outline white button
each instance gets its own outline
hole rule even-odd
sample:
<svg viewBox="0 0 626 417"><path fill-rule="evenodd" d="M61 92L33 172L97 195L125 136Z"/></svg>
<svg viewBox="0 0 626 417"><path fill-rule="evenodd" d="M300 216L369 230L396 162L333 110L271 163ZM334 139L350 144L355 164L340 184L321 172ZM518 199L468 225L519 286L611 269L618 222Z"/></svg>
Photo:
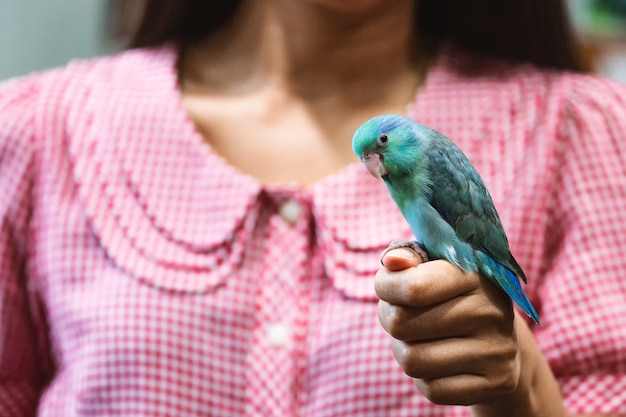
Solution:
<svg viewBox="0 0 626 417"><path fill-rule="evenodd" d="M295 224L301 216L302 212L302 207L297 201L293 200L289 200L282 205L279 211L280 216L282 217L284 221L291 225Z"/></svg>
<svg viewBox="0 0 626 417"><path fill-rule="evenodd" d="M277 347L282 347L286 345L291 339L291 332L288 326L282 323L276 323L267 326L266 333L267 342L271 345Z"/></svg>

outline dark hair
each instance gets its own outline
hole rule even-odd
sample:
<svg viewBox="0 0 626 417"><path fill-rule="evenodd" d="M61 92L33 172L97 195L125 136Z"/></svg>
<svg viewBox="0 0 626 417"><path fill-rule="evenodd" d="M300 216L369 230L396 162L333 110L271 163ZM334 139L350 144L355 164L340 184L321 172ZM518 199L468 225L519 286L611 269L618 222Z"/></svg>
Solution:
<svg viewBox="0 0 626 417"><path fill-rule="evenodd" d="M220 28L234 16L240 4L239 0L112 0L111 25L112 36L126 42L130 48L143 47L148 47L170 42L185 44L198 40L210 34Z"/></svg>
<svg viewBox="0 0 626 417"><path fill-rule="evenodd" d="M561 0L418 0L417 14L416 18L420 37L426 40L426 45L432 48L445 40L467 49L491 56L533 63L537 65L559 69L582 70L579 49L571 28L566 7ZM116 5L115 19L117 32L128 35L130 47L147 47L169 42L174 42L184 45L204 37L217 30L235 15L240 1L232 0L178 0L174 1L152 0L113 0Z"/></svg>

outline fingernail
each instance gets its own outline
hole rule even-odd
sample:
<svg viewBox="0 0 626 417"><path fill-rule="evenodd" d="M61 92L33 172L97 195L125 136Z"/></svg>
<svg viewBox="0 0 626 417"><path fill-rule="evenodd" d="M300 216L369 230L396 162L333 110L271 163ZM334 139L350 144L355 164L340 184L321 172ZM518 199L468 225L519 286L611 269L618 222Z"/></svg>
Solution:
<svg viewBox="0 0 626 417"><path fill-rule="evenodd" d="M399 251L400 256L407 259L413 259L416 257L416 253L412 250L407 248L399 248L398 253Z"/></svg>
<svg viewBox="0 0 626 417"><path fill-rule="evenodd" d="M393 254L393 256L394 256L410 260L415 258L415 252L407 248L401 248L403 247L395 249L394 249L389 252Z"/></svg>

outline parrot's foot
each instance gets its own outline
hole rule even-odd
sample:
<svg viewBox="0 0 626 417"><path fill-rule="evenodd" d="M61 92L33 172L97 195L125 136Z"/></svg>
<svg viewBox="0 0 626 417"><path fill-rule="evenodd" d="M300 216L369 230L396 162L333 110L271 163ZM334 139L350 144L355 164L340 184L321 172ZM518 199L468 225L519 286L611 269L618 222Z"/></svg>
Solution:
<svg viewBox="0 0 626 417"><path fill-rule="evenodd" d="M419 242L412 240L414 241L397 241L391 242L387 248L383 252L381 255L381 259L390 251L395 249L402 248L409 248L416 252L422 259L423 262L427 262L429 259L427 254L423 246Z"/></svg>

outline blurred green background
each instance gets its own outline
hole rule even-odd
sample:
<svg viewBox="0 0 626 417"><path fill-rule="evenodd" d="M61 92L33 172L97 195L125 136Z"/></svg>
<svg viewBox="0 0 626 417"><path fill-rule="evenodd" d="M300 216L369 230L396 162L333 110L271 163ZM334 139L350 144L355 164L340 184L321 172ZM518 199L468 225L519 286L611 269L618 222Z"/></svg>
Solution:
<svg viewBox="0 0 626 417"><path fill-rule="evenodd" d="M0 0L0 79L28 73L32 71L62 65L74 58L95 56L108 53L115 50L115 46L107 39L106 30L109 2L104 0Z"/></svg>

